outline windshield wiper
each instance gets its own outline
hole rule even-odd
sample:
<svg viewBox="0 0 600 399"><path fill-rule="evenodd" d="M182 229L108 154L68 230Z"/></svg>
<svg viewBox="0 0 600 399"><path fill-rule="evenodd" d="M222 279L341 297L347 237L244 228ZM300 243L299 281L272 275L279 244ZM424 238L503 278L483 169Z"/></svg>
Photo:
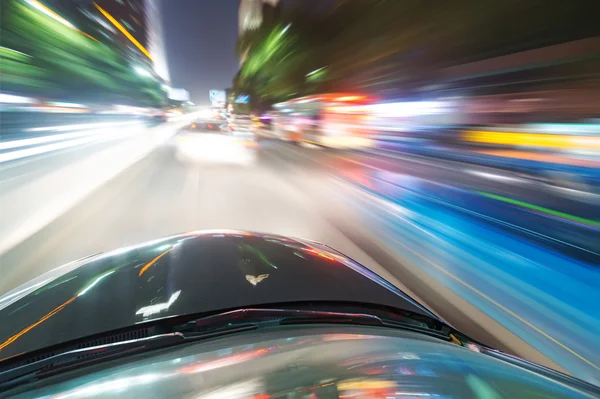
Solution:
<svg viewBox="0 0 600 399"><path fill-rule="evenodd" d="M13 359L0 362L1 366L9 365L14 361L17 365L0 373L0 390L8 389L20 384L30 382L85 366L91 365L117 358L142 353L149 351L252 330L262 327L275 326L318 324L338 324L385 327L420 333L450 342L453 329L436 321L432 324L415 315L402 315L398 320L377 314L339 311L299 309L295 307L276 308L244 308L202 317L186 316L184 323L175 323L167 319L153 321L150 325L155 327L156 334L148 337L70 350L24 364L31 355L25 354ZM89 339L83 338L74 343L84 343ZM106 337L115 332L107 332ZM56 354L56 347L51 351Z"/></svg>
<svg viewBox="0 0 600 399"><path fill-rule="evenodd" d="M30 382L56 374L68 371L72 369L94 364L112 359L183 344L220 336L253 330L257 328L256 324L247 323L245 324L235 325L202 332L185 334L180 332L176 332L153 335L149 337L72 350L54 355L37 361L0 372L0 390L7 389L23 383Z"/></svg>
<svg viewBox="0 0 600 399"><path fill-rule="evenodd" d="M447 341L451 340L450 335L454 330L440 322L435 321L435 326L423 321L421 317L416 316L404 317L397 320L370 313L360 313L340 311L298 309L293 307L284 307L280 308L254 308L240 309L192 320L178 327L177 331L185 332L190 331L200 331L204 328L208 329L220 325L233 325L246 322L253 322L262 325L268 324L285 325L320 324L341 324L385 327L405 330L424 334Z"/></svg>

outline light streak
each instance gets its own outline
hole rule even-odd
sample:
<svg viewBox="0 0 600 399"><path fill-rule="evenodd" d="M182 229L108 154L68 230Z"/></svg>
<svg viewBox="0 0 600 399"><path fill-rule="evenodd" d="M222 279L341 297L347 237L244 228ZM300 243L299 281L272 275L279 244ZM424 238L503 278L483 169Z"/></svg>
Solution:
<svg viewBox="0 0 600 399"><path fill-rule="evenodd" d="M0 153L0 163L6 162L41 154L62 149L73 147L94 142L100 142L117 139L124 138L140 132L136 130L132 130L126 132L118 131L111 134L98 134L98 132L90 133L86 134L85 137L43 145L30 148L26 148L10 152Z"/></svg>
<svg viewBox="0 0 600 399"><path fill-rule="evenodd" d="M48 319L63 309L77 298L77 296L74 296L62 304L58 306L49 312L41 318L36 322L23 329L19 332L10 337L0 345L0 351L34 328Z"/></svg>
<svg viewBox="0 0 600 399"><path fill-rule="evenodd" d="M514 205L517 205L522 207L565 219L597 227L600 227L600 221L580 217L566 213L543 207L517 200L497 195L484 192L478 192L480 195L497 200Z"/></svg>
<svg viewBox="0 0 600 399"><path fill-rule="evenodd" d="M320 68L319 68L305 75L305 77L309 77L325 69L326 68L325 66Z"/></svg>
<svg viewBox="0 0 600 399"><path fill-rule="evenodd" d="M86 293L103 279L109 275L115 272L115 270L111 270L111 271L105 273L96 278L92 283L87 286L81 291L76 295L79 296L77 297L82 296Z"/></svg>
<svg viewBox="0 0 600 399"><path fill-rule="evenodd" d="M1 46L0 45L0 50L3 50L9 52L14 53L31 58L32 58L32 56L16 50L9 48Z"/></svg>
<svg viewBox="0 0 600 399"><path fill-rule="evenodd" d="M71 23L59 15L49 8L42 4L36 0L26 0L26 2L38 10L64 25L72 29L77 30L77 28Z"/></svg>
<svg viewBox="0 0 600 399"><path fill-rule="evenodd" d="M100 7L97 3L94 2L95 7L122 33L145 55L151 60L154 61L148 50L141 44L128 32L126 28L121 25L115 18L106 11Z"/></svg>
<svg viewBox="0 0 600 399"><path fill-rule="evenodd" d="M172 250L172 247L171 247L154 258L143 267L140 270L138 276L140 277L153 265L165 255Z"/></svg>
<svg viewBox="0 0 600 399"><path fill-rule="evenodd" d="M0 103L22 104L32 104L36 102L35 99L27 97L15 95L8 94L4 93L0 93Z"/></svg>
<svg viewBox="0 0 600 399"><path fill-rule="evenodd" d="M97 42L98 40L86 33L78 29L71 23L49 8L36 0L24 0L29 4L46 15L52 18L58 22L79 33Z"/></svg>
<svg viewBox="0 0 600 399"><path fill-rule="evenodd" d="M56 126L39 127L26 129L25 131L30 132L55 131L64 131L82 129L87 129L99 127L118 126L123 126L127 125L140 124L140 122L106 122L102 123L76 124ZM23 141L22 139L17 141Z"/></svg>

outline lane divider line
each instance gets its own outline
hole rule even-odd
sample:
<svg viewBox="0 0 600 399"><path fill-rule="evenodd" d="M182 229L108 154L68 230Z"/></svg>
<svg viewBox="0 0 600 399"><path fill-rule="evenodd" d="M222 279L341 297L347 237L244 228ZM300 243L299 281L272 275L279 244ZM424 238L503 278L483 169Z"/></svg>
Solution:
<svg viewBox="0 0 600 399"><path fill-rule="evenodd" d="M477 193L485 197L493 199L528 209L533 210L557 217L584 224L590 225L596 227L600 227L600 221L585 218L558 211L540 206L498 195L480 191L477 191Z"/></svg>

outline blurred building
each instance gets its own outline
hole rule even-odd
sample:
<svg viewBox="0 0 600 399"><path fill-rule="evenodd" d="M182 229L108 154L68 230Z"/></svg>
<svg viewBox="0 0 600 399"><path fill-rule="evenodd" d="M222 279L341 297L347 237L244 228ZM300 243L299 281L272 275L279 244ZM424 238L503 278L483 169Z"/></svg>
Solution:
<svg viewBox="0 0 600 399"><path fill-rule="evenodd" d="M148 48L152 57L154 66L154 70L158 76L166 82L170 81L169 73L164 42L163 28L161 16L161 0L146 0L148 35Z"/></svg>
<svg viewBox="0 0 600 399"><path fill-rule="evenodd" d="M147 9L146 1L142 0L97 0L96 3L109 14L122 26L128 31L131 36L145 48L148 48L149 40ZM125 36L127 46L132 44L130 39Z"/></svg>
<svg viewBox="0 0 600 399"><path fill-rule="evenodd" d="M163 33L160 9L160 0L96 0L98 10L102 15L103 25L110 24L109 29L116 41L131 53L137 55L141 63L153 71L160 79L166 83L170 81L163 38Z"/></svg>

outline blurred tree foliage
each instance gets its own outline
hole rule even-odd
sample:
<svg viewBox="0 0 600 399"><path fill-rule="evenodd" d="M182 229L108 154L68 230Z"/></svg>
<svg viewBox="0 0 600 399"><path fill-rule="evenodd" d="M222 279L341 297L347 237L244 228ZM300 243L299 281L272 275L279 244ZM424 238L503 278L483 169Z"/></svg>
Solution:
<svg viewBox="0 0 600 399"><path fill-rule="evenodd" d="M2 72L0 76L1 90L43 97L66 99L73 101L101 103L123 103L158 106L165 102L165 95L157 81L137 74L125 57L123 52L106 43L102 43L66 26L42 13L20 0L2 0L0 34L0 65Z"/></svg>
<svg viewBox="0 0 600 399"><path fill-rule="evenodd" d="M280 12L276 18L266 19L260 29L248 32L239 38L237 50L243 61L240 72L234 80L234 90L257 96L262 101L272 102L309 93L336 90L362 90L380 93L390 87L413 88L433 80L439 70L446 67L593 36L600 34L600 26L597 22L600 1L592 0L339 0L324 13L310 13L311 0L300 2L304 6ZM277 32L291 23L289 31L278 40L276 49L272 53L268 51ZM316 81L306 78L307 73L326 66L326 75Z"/></svg>

